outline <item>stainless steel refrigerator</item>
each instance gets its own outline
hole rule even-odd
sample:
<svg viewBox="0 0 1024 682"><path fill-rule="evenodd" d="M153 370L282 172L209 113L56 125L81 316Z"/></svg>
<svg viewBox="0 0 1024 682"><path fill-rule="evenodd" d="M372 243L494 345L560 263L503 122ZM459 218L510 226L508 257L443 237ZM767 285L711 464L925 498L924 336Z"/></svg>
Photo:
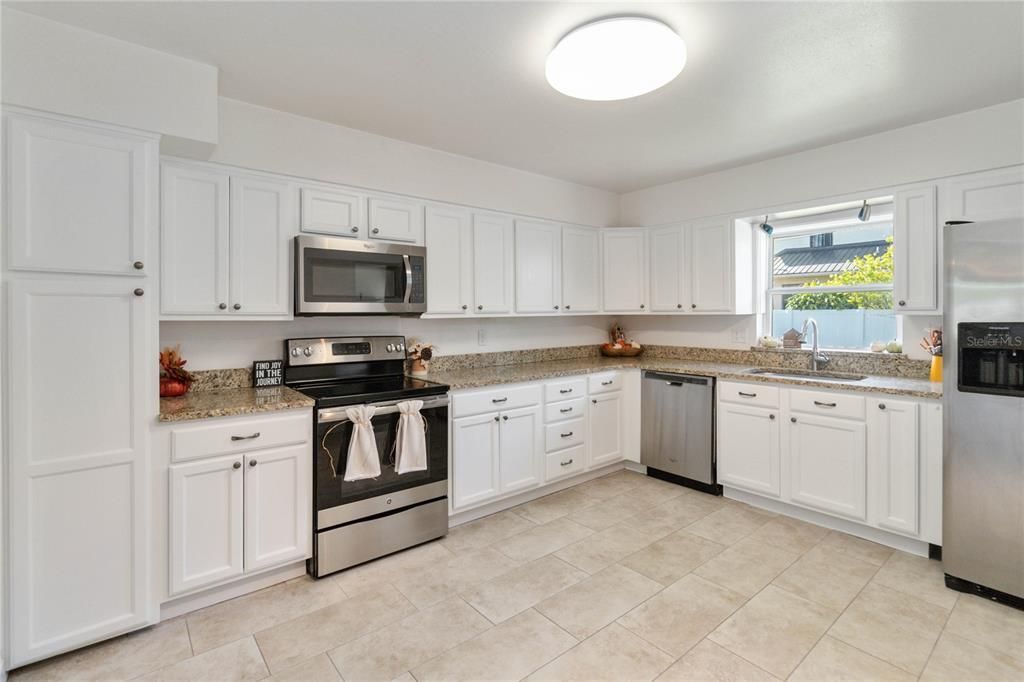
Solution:
<svg viewBox="0 0 1024 682"><path fill-rule="evenodd" d="M945 278L944 305L944 374L943 561L947 586L1024 608L1024 219L988 222L947 224L944 229Z"/></svg>

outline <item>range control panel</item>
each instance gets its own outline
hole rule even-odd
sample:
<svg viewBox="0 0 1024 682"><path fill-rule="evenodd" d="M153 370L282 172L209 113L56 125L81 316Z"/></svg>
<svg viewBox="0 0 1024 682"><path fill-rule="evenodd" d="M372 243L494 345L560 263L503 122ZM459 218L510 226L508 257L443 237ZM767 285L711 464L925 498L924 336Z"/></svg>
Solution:
<svg viewBox="0 0 1024 682"><path fill-rule="evenodd" d="M286 361L289 366L295 366L357 362L365 362L379 360L403 360L406 356L406 345L404 336L376 336L372 337L341 337L290 339L286 342Z"/></svg>

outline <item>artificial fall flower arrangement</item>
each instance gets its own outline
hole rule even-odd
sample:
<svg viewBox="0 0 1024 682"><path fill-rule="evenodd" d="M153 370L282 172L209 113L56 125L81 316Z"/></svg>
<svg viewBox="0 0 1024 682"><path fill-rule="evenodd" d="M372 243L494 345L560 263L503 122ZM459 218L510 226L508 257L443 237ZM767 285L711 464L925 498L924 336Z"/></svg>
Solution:
<svg viewBox="0 0 1024 682"><path fill-rule="evenodd" d="M429 370L429 362L433 356L433 344L419 342L415 342L408 348L408 356L412 363L412 374L426 374Z"/></svg>
<svg viewBox="0 0 1024 682"><path fill-rule="evenodd" d="M183 368L186 362L180 355L180 346L164 348L159 354L160 370L160 397L174 397L184 395L189 389L194 379L194 375Z"/></svg>

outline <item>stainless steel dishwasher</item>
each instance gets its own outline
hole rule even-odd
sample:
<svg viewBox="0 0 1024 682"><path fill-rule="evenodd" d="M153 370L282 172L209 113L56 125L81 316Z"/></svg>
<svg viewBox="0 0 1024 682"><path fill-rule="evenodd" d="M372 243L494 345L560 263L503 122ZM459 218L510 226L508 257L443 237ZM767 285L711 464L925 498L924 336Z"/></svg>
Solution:
<svg viewBox="0 0 1024 682"><path fill-rule="evenodd" d="M721 494L721 487L716 482L714 422L714 378L708 377L645 371L642 384L642 412L641 463L647 466L649 475L671 481L713 494Z"/></svg>

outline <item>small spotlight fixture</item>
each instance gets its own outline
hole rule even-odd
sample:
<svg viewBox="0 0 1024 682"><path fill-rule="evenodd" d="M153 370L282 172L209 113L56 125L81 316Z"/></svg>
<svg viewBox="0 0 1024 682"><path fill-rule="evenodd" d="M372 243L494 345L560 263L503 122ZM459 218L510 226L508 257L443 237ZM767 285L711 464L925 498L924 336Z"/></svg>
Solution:
<svg viewBox="0 0 1024 682"><path fill-rule="evenodd" d="M766 215L763 222L760 225L760 229L768 235L772 235L774 231L774 227L768 223L768 215Z"/></svg>
<svg viewBox="0 0 1024 682"><path fill-rule="evenodd" d="M859 211L857 216L859 221L866 222L870 219L871 215L871 207L865 199Z"/></svg>

